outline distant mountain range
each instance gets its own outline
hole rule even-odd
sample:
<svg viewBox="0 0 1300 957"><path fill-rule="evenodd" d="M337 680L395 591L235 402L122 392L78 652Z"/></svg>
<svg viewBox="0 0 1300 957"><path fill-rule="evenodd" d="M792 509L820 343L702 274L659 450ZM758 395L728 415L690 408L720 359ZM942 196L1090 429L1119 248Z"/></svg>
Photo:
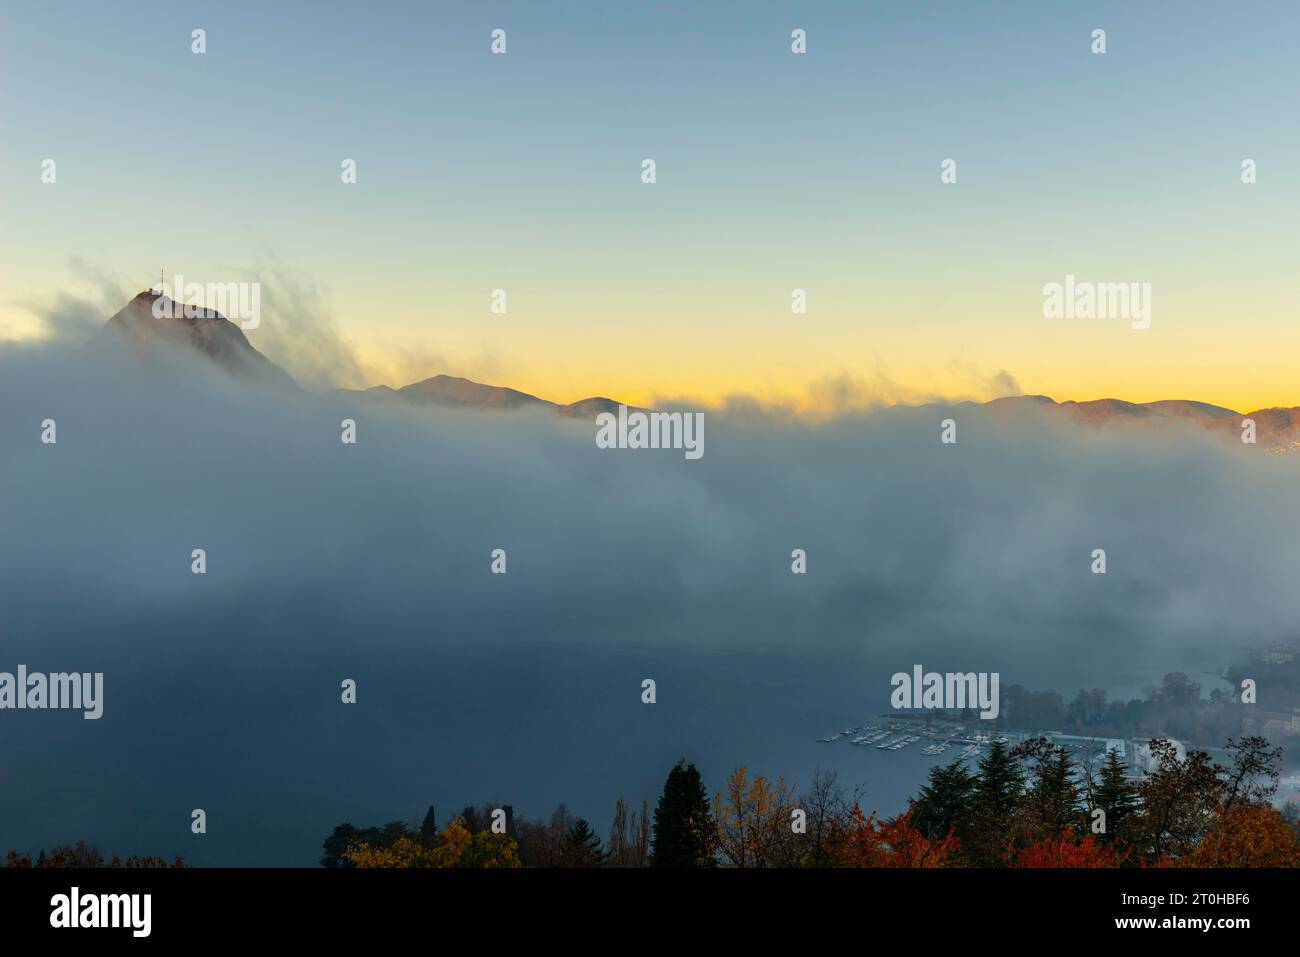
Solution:
<svg viewBox="0 0 1300 957"><path fill-rule="evenodd" d="M272 362L251 345L240 326L213 310L203 310L194 318L186 318L169 298L149 290L140 293L107 321L95 344L103 348L120 348L124 343L134 356L150 366L166 361L159 346L188 350L205 357L236 379L297 391L301 391L287 371ZM363 390L337 389L335 394L350 394L370 400L403 402L411 405L496 411L532 408L580 418L593 417L601 411L617 411L619 402L605 397L592 397L561 405L515 389L486 385L453 376L440 375L396 389L383 385ZM154 314L155 303L161 300L160 317Z"/></svg>
<svg viewBox="0 0 1300 957"><path fill-rule="evenodd" d="M1151 429L1167 429L1190 423L1240 443L1243 432L1242 422L1248 419L1255 423L1255 446L1269 451L1300 453L1300 407L1262 409L1243 414L1231 409L1193 400L1160 400L1144 403L1135 403L1109 398L1081 402L1069 401L1059 403L1047 396L1029 395L996 399L986 403L966 403L997 413L1035 406L1051 414L1056 414L1075 422L1100 427L1113 427L1125 425Z"/></svg>
<svg viewBox="0 0 1300 957"><path fill-rule="evenodd" d="M480 384L467 379L442 374L396 389L383 385L363 390L340 389L335 392L356 395L367 399L390 400L420 406L434 406L448 408L470 408L485 411L506 411L522 409L538 409L578 418L594 418L599 412L610 411L617 412L620 402L604 397L590 397L564 406L512 388Z"/></svg>
<svg viewBox="0 0 1300 957"><path fill-rule="evenodd" d="M1004 397L983 403L963 402L943 408L977 408L999 416L1034 408L1077 422L1100 427L1131 423L1143 427L1167 428L1188 422L1238 442L1245 418L1255 421L1257 447L1271 451L1300 453L1300 407L1262 409L1243 414L1226 408L1191 400L1162 400L1138 404L1116 399L1057 402L1045 395ZM148 365L163 361L157 346L162 343L195 351L235 378L283 389L301 391L290 375L255 349L237 324L208 309L195 318L168 314L161 318L154 316L154 302L164 297L147 290L137 295L105 324L96 343L108 347L126 347ZM542 410L573 418L592 418L600 412L616 411L621 403L607 397L590 397L565 405L507 387L487 385L454 376L439 375L395 389L384 384L363 390L341 389L334 391L372 401L487 411Z"/></svg>

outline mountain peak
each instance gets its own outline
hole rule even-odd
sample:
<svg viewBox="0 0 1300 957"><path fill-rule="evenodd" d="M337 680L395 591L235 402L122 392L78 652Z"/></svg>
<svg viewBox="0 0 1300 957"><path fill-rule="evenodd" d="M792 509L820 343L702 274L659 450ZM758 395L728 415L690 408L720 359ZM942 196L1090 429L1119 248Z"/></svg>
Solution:
<svg viewBox="0 0 1300 957"><path fill-rule="evenodd" d="M137 294L120 310L107 320L98 337L97 344L106 348L125 345L136 358L152 365L163 363L167 349L203 356L225 372L237 378L277 387L295 389L296 385L288 373L270 361L251 345L241 328L213 309L189 307L194 314L187 316L185 306L152 289Z"/></svg>

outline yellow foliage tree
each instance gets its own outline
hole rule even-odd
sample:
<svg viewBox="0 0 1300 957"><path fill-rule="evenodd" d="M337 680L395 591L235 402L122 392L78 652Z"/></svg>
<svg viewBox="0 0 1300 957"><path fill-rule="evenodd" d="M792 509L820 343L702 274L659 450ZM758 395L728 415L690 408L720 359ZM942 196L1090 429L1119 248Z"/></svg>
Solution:
<svg viewBox="0 0 1300 957"><path fill-rule="evenodd" d="M379 847L360 842L351 843L345 853L346 859L356 868L473 868L520 867L516 842L511 837L486 830L471 834L460 817L443 828L435 842L428 844L411 835L402 835L389 847Z"/></svg>
<svg viewBox="0 0 1300 957"><path fill-rule="evenodd" d="M717 848L725 863L737 867L761 867L792 866L798 864L801 846L791 827L795 800L791 789L780 776L773 781L757 774L750 782L744 766L734 770L728 779L725 788L714 795L712 809L717 835Z"/></svg>

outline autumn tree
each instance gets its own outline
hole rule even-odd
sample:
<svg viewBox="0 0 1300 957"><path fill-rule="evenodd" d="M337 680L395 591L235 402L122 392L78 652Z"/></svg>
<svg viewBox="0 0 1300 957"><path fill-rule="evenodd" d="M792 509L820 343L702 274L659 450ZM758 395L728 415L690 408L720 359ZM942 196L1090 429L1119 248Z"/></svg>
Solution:
<svg viewBox="0 0 1300 957"><path fill-rule="evenodd" d="M1291 829L1299 841L1300 839L1300 801L1292 799L1286 802L1281 809L1281 815L1282 819Z"/></svg>
<svg viewBox="0 0 1300 957"><path fill-rule="evenodd" d="M506 834L493 833L490 829L471 833L462 818L458 817L438 833L436 842L428 842L413 834L403 834L387 846L378 846L356 841L349 845L345 857L351 866L359 868L491 868L520 866L515 839Z"/></svg>
<svg viewBox="0 0 1300 957"><path fill-rule="evenodd" d="M149 869L186 867L179 855L170 862L161 857L130 855L124 859L115 853L107 858L98 848L87 845L84 840L72 845L63 845L55 847L47 853L44 849L40 850L35 861L27 854L12 849L6 853L4 866L12 868L52 868L59 869L102 868Z"/></svg>
<svg viewBox="0 0 1300 957"><path fill-rule="evenodd" d="M1213 826L1192 850L1176 862L1179 866L1249 868L1300 867L1300 840L1278 811L1267 805L1240 802L1222 808Z"/></svg>
<svg viewBox="0 0 1300 957"><path fill-rule="evenodd" d="M348 847L353 844L364 844L374 847L389 847L399 838L410 833L408 827L404 822L396 821L377 827L358 828L347 822L337 825L323 843L324 855L320 863L325 868L345 868L353 866L345 855Z"/></svg>
<svg viewBox="0 0 1300 957"><path fill-rule="evenodd" d="M1156 862L1168 857L1181 858L1191 851L1213 825L1223 790L1219 767L1212 764L1207 753L1200 750L1188 751L1185 760L1180 760L1175 745L1166 738L1152 739L1149 746L1156 766L1137 787L1142 810L1131 819L1130 839L1145 859Z"/></svg>
<svg viewBox="0 0 1300 957"><path fill-rule="evenodd" d="M793 792L781 776L772 781L759 774L749 781L745 767L739 767L729 776L725 788L714 796L712 806L713 818L717 835L717 848L725 863L735 867L762 867L795 866L799 861L802 842L792 830Z"/></svg>
<svg viewBox="0 0 1300 957"><path fill-rule="evenodd" d="M811 785L799 798L799 807L806 812L806 833L803 840L803 860L809 867L832 867L835 862L833 842L837 825L845 821L853 808L859 804L864 790L859 786L851 795L839 782L836 771L818 768L814 772Z"/></svg>
<svg viewBox="0 0 1300 957"><path fill-rule="evenodd" d="M910 811L888 821L881 821L873 815L865 815L856 805L844 820L836 823L832 843L836 865L846 867L900 868L933 868L958 866L959 841L951 834L934 839L912 826Z"/></svg>
<svg viewBox="0 0 1300 957"><path fill-rule="evenodd" d="M606 852L606 865L613 867L644 867L647 861L649 826L647 802L643 801L640 813L628 810L625 800L621 797L617 800Z"/></svg>
<svg viewBox="0 0 1300 957"><path fill-rule="evenodd" d="M1061 831L1038 840L1023 848L1011 852L1009 862L1011 866L1019 868L1118 868L1124 857L1113 848L1096 840L1091 832L1079 840L1071 828L1067 827Z"/></svg>

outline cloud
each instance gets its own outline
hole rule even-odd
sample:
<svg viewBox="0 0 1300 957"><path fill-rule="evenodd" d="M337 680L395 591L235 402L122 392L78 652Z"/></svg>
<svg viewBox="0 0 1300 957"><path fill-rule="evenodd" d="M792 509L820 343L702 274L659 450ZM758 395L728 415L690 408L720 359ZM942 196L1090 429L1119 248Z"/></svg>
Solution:
<svg viewBox="0 0 1300 957"><path fill-rule="evenodd" d="M740 760L797 778L826 758L811 738L887 709L890 674L918 662L937 670L1000 671L1004 686L1135 689L1170 670L1221 666L1230 643L1290 634L1300 606L1292 580L1300 553L1293 459L1245 453L1198 435L1110 435L1033 415L983 415L969 408L853 409L858 394L844 382L827 385L847 411L813 422L739 401L706 414L704 458L689 462L677 451L597 450L594 423L544 415L390 408L343 395L283 398L246 389L178 356L165 380L53 340L0 350L0 573L5 666L105 672L105 715L99 722L62 721L60 714L1 714L0 766L22 769L21 784L0 794L0 846L37 846L82 836L143 853L186 853L200 863L310 863L334 822L388 820L402 808L504 796L534 814L561 800L600 821L619 793L653 798L671 761L686 753L716 778ZM199 805L224 822L222 841L182 849L172 820ZM915 786L873 775L874 800L887 809ZM93 803L68 790L67 768L96 783ZM939 418L952 413L960 422L957 446L939 443ZM358 680L359 702L351 711L337 699L342 678ZM658 680L659 702L651 712L638 699L642 678ZM1109 574L1090 574L1090 551L1107 548ZM790 574L791 549L808 551L808 575ZM207 549L208 574L190 574L191 549ZM489 554L506 548L508 574L490 575ZM358 444L340 443L341 419L357 420ZM43 419L57 420L57 445L39 443Z"/></svg>
<svg viewBox="0 0 1300 957"><path fill-rule="evenodd" d="M365 372L353 349L343 338L326 291L316 281L299 273L277 257L267 253L252 272L260 284L263 320L257 329L246 333L255 347L291 374L298 383L309 390L320 391L341 387L365 387L376 383L367 381Z"/></svg>

